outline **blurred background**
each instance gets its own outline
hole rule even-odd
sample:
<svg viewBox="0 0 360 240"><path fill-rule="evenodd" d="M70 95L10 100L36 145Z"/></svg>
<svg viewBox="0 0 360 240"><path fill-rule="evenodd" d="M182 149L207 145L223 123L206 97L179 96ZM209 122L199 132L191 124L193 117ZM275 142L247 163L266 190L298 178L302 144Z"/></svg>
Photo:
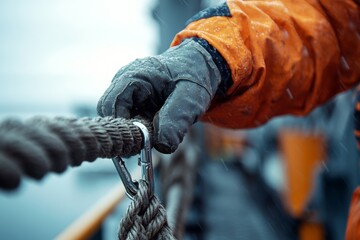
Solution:
<svg viewBox="0 0 360 240"><path fill-rule="evenodd" d="M39 0L29 1L24 0L16 1L5 0L0 3L0 119L12 116L24 119L35 115L56 116L95 116L96 103L109 84L112 78L120 67L135 59L156 53L158 41L158 28L150 13L156 2L151 0L127 1L110 0L102 1L43 1ZM11 193L0 191L0 239L52 239L94 204L120 180L111 161L102 159L91 164L83 163L81 167L69 169L61 175L49 174L40 182L28 180L22 182L20 189ZM114 239L117 232L117 223L110 238Z"/></svg>
<svg viewBox="0 0 360 240"><path fill-rule="evenodd" d="M186 218L184 239L298 239L302 240L343 239L351 194L356 185L360 183L358 154L353 136L353 95L351 91L337 97L305 118L297 118L289 116L278 118L257 129L237 131L218 128L207 124L196 124L190 138L197 143L185 144L184 153L194 147L198 154L191 193L189 213ZM132 60L162 52L167 49L174 35L185 26L186 21L200 10L224 2L213 0L143 0L122 2L117 0L93 1L23 1L2 0L0 4L0 120L13 115L22 119L37 115L56 116L94 116L97 101L107 87L118 69ZM11 192L0 191L0 239L52 239L93 206L120 181L111 160L99 159L93 163L84 163L79 167L69 169L61 175L49 174L40 182L25 180L17 191ZM118 225L129 200L118 206L91 239L116 239ZM166 200L166 191L158 194ZM160 190L164 183L158 182Z"/></svg>
<svg viewBox="0 0 360 240"><path fill-rule="evenodd" d="M6 0L0 2L1 20L0 26L1 36L0 52L1 56L0 64L1 84L1 108L2 114L16 114L30 112L31 115L37 112L56 113L62 113L81 105L93 106L106 88L113 76L119 68L135 58L147 56L155 52L157 41L157 26L151 15L151 11L154 1L146 0L125 3L110 0L104 1L19 1L15 2Z"/></svg>

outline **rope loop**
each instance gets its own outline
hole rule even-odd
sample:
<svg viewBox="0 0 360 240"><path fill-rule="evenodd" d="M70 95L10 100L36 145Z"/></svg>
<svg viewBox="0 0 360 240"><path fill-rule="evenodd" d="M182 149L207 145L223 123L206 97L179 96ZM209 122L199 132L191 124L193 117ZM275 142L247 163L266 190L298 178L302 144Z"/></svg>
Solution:
<svg viewBox="0 0 360 240"><path fill-rule="evenodd" d="M158 198L154 195L149 195L149 186L146 181L142 180L138 180L139 188L136 194L130 204L123 219L121 220L118 234L118 238L122 240L133 240L137 239L146 240L175 240L172 231L168 225L167 221L166 212L165 208L163 207Z"/></svg>

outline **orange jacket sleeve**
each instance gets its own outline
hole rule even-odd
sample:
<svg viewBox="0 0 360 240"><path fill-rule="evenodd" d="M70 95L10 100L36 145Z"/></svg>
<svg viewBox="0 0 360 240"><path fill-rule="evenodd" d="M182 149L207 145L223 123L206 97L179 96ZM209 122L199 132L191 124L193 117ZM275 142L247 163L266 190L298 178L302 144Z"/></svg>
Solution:
<svg viewBox="0 0 360 240"><path fill-rule="evenodd" d="M227 6L230 11L231 16L220 16L204 17L191 23L174 38L172 45L178 45L183 39L194 37L204 39L221 54L230 70L233 83L226 93L226 97L215 97L207 113L203 116L203 120L225 127L238 128L256 127L275 116L286 114L304 115L336 94L352 87L360 80L360 16L359 5L350 0L308 0L304 1L282 0L234 1L227 1Z"/></svg>

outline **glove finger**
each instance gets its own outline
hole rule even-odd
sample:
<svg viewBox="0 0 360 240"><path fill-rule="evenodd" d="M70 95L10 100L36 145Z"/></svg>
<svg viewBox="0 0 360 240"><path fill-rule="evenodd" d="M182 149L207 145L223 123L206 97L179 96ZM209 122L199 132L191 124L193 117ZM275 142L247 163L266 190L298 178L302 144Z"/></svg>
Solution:
<svg viewBox="0 0 360 240"><path fill-rule="evenodd" d="M124 109L123 109L122 113L124 118L129 118L130 114L129 109L131 109L132 104L132 100L130 96L132 95L131 91L132 89L128 86L131 86L131 82L130 82L125 83L124 81L118 80L112 81L112 83L102 96L98 103L97 110L99 115L103 117L106 116L115 116L115 108L117 99L121 94L125 96L123 98L121 103Z"/></svg>
<svg viewBox="0 0 360 240"><path fill-rule="evenodd" d="M153 94L151 84L147 82L143 81L136 81L128 85L126 89L117 95L114 106L114 111L113 115L117 117L128 118L133 118L134 116L141 115L147 116L152 113L152 118L154 114L152 109L156 108L154 101L150 98L155 95Z"/></svg>
<svg viewBox="0 0 360 240"><path fill-rule="evenodd" d="M114 81L101 98L98 104L97 108L99 116L113 116L125 118L130 118L137 114L143 110L147 112L155 107L154 101L149 96L155 96L152 89L151 84L147 82L139 80L133 80L129 82L126 82L120 79L116 80L118 81Z"/></svg>
<svg viewBox="0 0 360 240"><path fill-rule="evenodd" d="M192 124L196 122L199 116L201 116L207 109L211 100L210 96L204 88L198 85L188 81L179 81L177 84L175 89L168 98L163 106L154 118L153 122L155 135L154 136L155 141L154 146L157 150L163 153L171 153L175 151L186 133Z"/></svg>
<svg viewBox="0 0 360 240"><path fill-rule="evenodd" d="M103 117L108 116L113 116L113 110L116 98L118 93L120 93L130 83L131 78L128 76L124 76L127 71L127 69L131 67L131 63L129 65L122 67L116 74L112 80L110 85L106 90L98 102L97 109L98 115Z"/></svg>

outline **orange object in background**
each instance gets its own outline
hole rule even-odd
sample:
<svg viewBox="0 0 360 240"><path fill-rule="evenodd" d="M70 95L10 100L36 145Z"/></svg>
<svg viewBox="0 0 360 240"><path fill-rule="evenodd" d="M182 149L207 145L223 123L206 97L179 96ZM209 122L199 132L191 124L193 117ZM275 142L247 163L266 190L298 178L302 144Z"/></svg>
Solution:
<svg viewBox="0 0 360 240"><path fill-rule="evenodd" d="M288 211L293 217L304 220L299 228L299 239L304 240L321 240L325 239L325 235L324 226L319 222L311 218L303 219L304 215L307 215L305 211L312 192L314 188L315 177L318 169L326 158L325 149L325 143L323 135L314 133L309 134L296 130L287 129L282 131L279 136L279 142L283 157L284 162L285 176L284 203L288 210Z"/></svg>
<svg viewBox="0 0 360 240"><path fill-rule="evenodd" d="M360 239L360 187L357 187L353 194L348 220L346 232L346 240L356 240Z"/></svg>
<svg viewBox="0 0 360 240"><path fill-rule="evenodd" d="M319 223L308 222L301 224L299 231L299 239L302 240L321 240L325 239L325 231L323 225Z"/></svg>
<svg viewBox="0 0 360 240"><path fill-rule="evenodd" d="M291 130L284 130L280 133L279 138L280 147L283 156L285 173L285 182L286 186L284 192L284 196L285 204L292 216L298 218L302 216L309 199L313 190L315 175L320 166L321 162L325 160L325 150L324 137L320 134L310 133L312 134L307 134L298 130Z"/></svg>

